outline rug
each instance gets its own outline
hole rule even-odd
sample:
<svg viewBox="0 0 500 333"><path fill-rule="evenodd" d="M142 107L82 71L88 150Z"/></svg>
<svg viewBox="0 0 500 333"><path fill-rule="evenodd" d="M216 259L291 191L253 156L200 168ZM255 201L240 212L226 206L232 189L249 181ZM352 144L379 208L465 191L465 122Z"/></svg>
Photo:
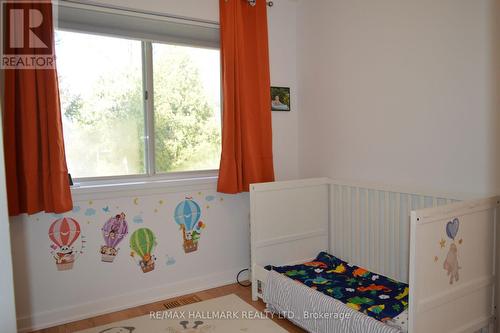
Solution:
<svg viewBox="0 0 500 333"><path fill-rule="evenodd" d="M234 294L221 297L162 311L153 312L147 315L76 332L79 333L240 333L277 333L288 332L271 320L271 314L260 312Z"/></svg>

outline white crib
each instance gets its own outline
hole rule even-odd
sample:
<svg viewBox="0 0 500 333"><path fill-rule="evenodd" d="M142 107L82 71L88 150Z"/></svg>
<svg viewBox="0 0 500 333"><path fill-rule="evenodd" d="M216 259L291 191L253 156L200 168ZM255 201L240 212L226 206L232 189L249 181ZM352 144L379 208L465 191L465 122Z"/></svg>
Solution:
<svg viewBox="0 0 500 333"><path fill-rule="evenodd" d="M251 210L251 249L252 295L254 300L263 297L262 291L268 272L264 267L297 264L311 260L321 251L326 251L346 261L403 282L410 283L408 331L412 333L445 332L474 332L484 328L494 333L495 303L496 213L500 203L500 197L470 200L450 195L426 194L385 187L356 184L324 178L255 184L250 188ZM460 279L452 284L443 266L443 262L452 243L459 249ZM459 219L459 229L455 230L454 219ZM448 232L454 233L455 239L451 239Z"/></svg>

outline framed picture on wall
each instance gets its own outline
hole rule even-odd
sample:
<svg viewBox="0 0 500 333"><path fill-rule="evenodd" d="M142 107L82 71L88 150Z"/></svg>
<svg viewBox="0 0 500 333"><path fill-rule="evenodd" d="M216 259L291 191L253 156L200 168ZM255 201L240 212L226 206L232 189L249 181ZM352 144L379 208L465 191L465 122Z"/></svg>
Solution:
<svg viewBox="0 0 500 333"><path fill-rule="evenodd" d="M271 110L274 111L289 111L291 110L290 97L290 88L288 87L271 87Z"/></svg>

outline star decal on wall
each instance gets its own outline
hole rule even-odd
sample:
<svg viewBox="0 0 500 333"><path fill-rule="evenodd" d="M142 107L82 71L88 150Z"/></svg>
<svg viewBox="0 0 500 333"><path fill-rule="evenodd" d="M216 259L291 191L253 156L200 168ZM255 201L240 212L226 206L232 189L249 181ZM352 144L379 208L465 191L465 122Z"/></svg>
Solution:
<svg viewBox="0 0 500 333"><path fill-rule="evenodd" d="M444 239L440 239L442 240L439 242L441 248L444 248L446 245L446 241Z"/></svg>

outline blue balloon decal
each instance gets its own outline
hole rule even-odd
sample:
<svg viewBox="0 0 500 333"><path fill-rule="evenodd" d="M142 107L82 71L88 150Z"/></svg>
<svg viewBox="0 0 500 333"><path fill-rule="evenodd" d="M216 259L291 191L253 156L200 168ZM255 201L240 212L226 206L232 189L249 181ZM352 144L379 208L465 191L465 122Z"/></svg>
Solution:
<svg viewBox="0 0 500 333"><path fill-rule="evenodd" d="M459 220L458 218L454 218L453 220L448 222L446 226L446 232L448 237L454 240L458 232L459 228Z"/></svg>
<svg viewBox="0 0 500 333"><path fill-rule="evenodd" d="M199 205L188 196L184 201L180 202L177 206L174 213L174 218L177 224L181 226L184 225L186 231L191 231L195 227L201 216L201 209Z"/></svg>
<svg viewBox="0 0 500 333"><path fill-rule="evenodd" d="M182 232L183 240L183 247L186 254L197 251L200 237L202 230L207 226L200 220L201 216L201 209L198 203L196 203L191 197L187 197L177 205L174 212L174 219L177 225L179 225Z"/></svg>

